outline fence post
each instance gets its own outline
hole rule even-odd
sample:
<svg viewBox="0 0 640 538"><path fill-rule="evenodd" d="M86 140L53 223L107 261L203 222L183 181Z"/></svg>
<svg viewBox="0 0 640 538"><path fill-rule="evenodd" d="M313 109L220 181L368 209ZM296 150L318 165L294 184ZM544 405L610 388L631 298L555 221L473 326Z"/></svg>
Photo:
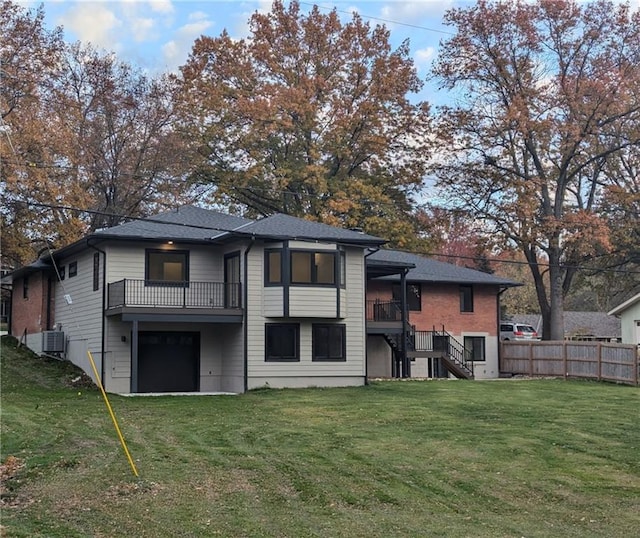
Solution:
<svg viewBox="0 0 640 538"><path fill-rule="evenodd" d="M567 352L567 348L568 344L566 339L562 343L562 351L563 349L562 355L563 365L564 379L566 380L568 377L568 369Z"/></svg>
<svg viewBox="0 0 640 538"><path fill-rule="evenodd" d="M529 372L531 378L534 374L533 369L533 347L531 343L528 343L529 350Z"/></svg>
<svg viewBox="0 0 640 538"><path fill-rule="evenodd" d="M598 341L597 348L597 353L598 361L597 368L598 366L597 373L597 377L598 381L601 381L602 377L602 344Z"/></svg>

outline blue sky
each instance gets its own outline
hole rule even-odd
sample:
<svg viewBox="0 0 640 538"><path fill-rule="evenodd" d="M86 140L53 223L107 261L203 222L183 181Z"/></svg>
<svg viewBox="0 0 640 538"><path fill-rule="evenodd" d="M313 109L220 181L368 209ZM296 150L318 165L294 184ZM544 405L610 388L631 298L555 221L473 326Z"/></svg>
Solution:
<svg viewBox="0 0 640 538"><path fill-rule="evenodd" d="M43 2L48 27L63 26L66 41L90 42L96 47L115 52L118 57L153 73L175 70L185 62L195 39L201 35L218 36L225 28L234 39L248 36L248 20L255 11L269 12L271 0L249 1L212 0L208 1L174 0L128 0L94 1L49 0ZM445 38L451 30L441 24L443 15L448 8L466 6L473 3L465 0L372 1L368 0L351 0L347 1L316 2L324 13L335 7L344 20L349 20L354 10L373 25L385 23L391 33L391 42L394 47L409 37L413 59L422 79L426 76L430 65L437 52L439 40ZM418 98L434 102L439 100L433 86L427 86ZM36 7L41 2L19 1L24 7ZM314 3L301 1L301 10L308 11Z"/></svg>
<svg viewBox="0 0 640 538"><path fill-rule="evenodd" d="M48 27L63 26L66 40L90 42L98 48L115 52L119 58L153 73L173 71L185 63L195 39L202 35L218 36L225 28L234 39L248 36L248 20L255 11L268 12L273 0L212 0L206 1L184 0L53 0L37 1L17 0L21 5L33 8L43 3ZM463 0L336 0L316 3L324 13L335 7L344 20L350 20L352 11L356 11L373 25L383 23L390 29L392 46L397 47L405 38L410 40L411 53L419 74L423 79L428 75L430 66L437 53L440 40L447 38L452 30L441 23L447 8L472 6L476 1ZM435 83L427 83L420 95L413 96L413 100L425 100L435 105L450 101L450 96L437 89ZM300 1L301 9L307 12L315 2ZM633 7L640 8L640 0L630 0Z"/></svg>

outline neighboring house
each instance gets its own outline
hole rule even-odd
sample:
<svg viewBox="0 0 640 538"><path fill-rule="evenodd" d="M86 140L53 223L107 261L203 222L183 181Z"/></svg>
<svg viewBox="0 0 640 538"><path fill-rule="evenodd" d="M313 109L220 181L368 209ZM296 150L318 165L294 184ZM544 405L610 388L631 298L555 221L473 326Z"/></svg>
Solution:
<svg viewBox="0 0 640 538"><path fill-rule="evenodd" d="M621 325L621 337L622 343L640 346L640 294L637 294L610 311L609 315L619 317Z"/></svg>
<svg viewBox="0 0 640 538"><path fill-rule="evenodd" d="M366 382L365 256L370 248L379 248L385 241L379 238L279 214L256 221L189 206L147 219L137 220L96 232L9 275L13 288L11 332L37 352L62 355L93 376L87 351L91 352L106 391L117 393L178 392L240 392L263 386L284 387L361 385Z"/></svg>
<svg viewBox="0 0 640 538"><path fill-rule="evenodd" d="M369 376L374 377L446 377L452 374L458 377L495 378L499 377L499 300L501 291L520 284L491 274L452 265L406 252L381 249L367 257L368 276L367 293L367 305L369 333L367 345ZM402 317L403 290L407 306L408 329L403 340L402 323L394 325L392 320Z"/></svg>
<svg viewBox="0 0 640 538"><path fill-rule="evenodd" d="M621 331L620 320L609 313L599 312L564 311L564 338L568 340L620 342L621 338ZM537 314L519 315L515 315L507 316L508 320L520 323L525 323L532 326L541 336L542 332L542 316Z"/></svg>

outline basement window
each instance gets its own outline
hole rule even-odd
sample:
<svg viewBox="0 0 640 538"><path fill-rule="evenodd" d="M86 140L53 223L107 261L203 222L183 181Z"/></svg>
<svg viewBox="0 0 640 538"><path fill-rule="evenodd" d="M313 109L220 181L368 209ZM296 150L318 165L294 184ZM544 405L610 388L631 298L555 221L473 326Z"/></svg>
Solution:
<svg viewBox="0 0 640 538"><path fill-rule="evenodd" d="M346 361L346 326L343 324L314 324L312 333L313 361Z"/></svg>
<svg viewBox="0 0 640 538"><path fill-rule="evenodd" d="M464 336L464 348L465 352L466 360L470 361L479 362L485 361L485 338L478 336Z"/></svg>
<svg viewBox="0 0 640 538"><path fill-rule="evenodd" d="M265 361L278 361L297 362L300 360L299 353L299 340L300 328L299 324L265 324Z"/></svg>

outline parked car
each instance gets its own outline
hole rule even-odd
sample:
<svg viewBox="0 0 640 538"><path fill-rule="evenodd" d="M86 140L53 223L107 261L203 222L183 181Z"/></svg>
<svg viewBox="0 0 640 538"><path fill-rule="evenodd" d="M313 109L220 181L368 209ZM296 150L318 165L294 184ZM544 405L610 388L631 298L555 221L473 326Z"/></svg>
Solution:
<svg viewBox="0 0 640 538"><path fill-rule="evenodd" d="M532 326L525 324L509 322L501 322L500 327L500 339L505 341L510 340L540 340L541 338Z"/></svg>

